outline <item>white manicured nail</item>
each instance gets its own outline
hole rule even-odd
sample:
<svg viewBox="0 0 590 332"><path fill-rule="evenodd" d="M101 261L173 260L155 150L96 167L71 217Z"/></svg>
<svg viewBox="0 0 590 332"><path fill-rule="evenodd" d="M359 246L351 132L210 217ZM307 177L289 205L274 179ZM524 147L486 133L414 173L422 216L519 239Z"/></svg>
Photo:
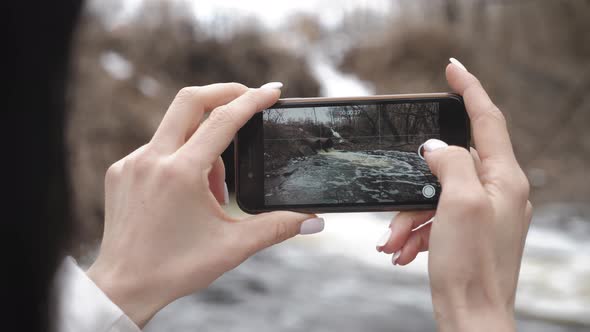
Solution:
<svg viewBox="0 0 590 332"><path fill-rule="evenodd" d="M426 143L422 143L418 148L417 152L420 158L424 160L425 160L425 159L423 155L423 151L424 145Z"/></svg>
<svg viewBox="0 0 590 332"><path fill-rule="evenodd" d="M401 250L393 254L392 259L392 264L395 265L396 265L397 261L401 255Z"/></svg>
<svg viewBox="0 0 590 332"><path fill-rule="evenodd" d="M279 82L270 82L265 84L260 87L262 89L280 89L283 87L283 83Z"/></svg>
<svg viewBox="0 0 590 332"><path fill-rule="evenodd" d="M229 195L227 183L224 183L224 205L228 205L229 203Z"/></svg>
<svg viewBox="0 0 590 332"><path fill-rule="evenodd" d="M458 60L455 58L451 57L449 60L450 62L460 68L465 71L468 71L464 65Z"/></svg>
<svg viewBox="0 0 590 332"><path fill-rule="evenodd" d="M324 229L324 219L320 218L312 218L307 220L306 220L301 224L300 229L300 233L301 235L312 234L320 232Z"/></svg>
<svg viewBox="0 0 590 332"><path fill-rule="evenodd" d="M391 229L387 228L389 229L384 233L381 236L377 242L377 247L382 247L386 245L389 240L389 239L391 236Z"/></svg>
<svg viewBox="0 0 590 332"><path fill-rule="evenodd" d="M448 144L440 140L436 139L428 139L423 145L424 150L427 152L431 152L448 147Z"/></svg>

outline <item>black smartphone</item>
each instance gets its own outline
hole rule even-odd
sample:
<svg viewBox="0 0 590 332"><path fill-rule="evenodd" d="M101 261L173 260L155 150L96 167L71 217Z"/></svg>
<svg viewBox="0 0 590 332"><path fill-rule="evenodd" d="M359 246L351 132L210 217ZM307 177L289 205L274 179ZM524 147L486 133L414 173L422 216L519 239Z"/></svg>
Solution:
<svg viewBox="0 0 590 332"><path fill-rule="evenodd" d="M449 93L390 95L350 98L308 98L282 99L270 108L258 113L239 131L235 140L236 176L236 196L239 207L247 213L257 213L276 210L288 210L314 213L428 209L435 208L441 191L440 185L417 150L427 139L438 138L450 144L469 148L470 132L469 120L461 96Z"/></svg>

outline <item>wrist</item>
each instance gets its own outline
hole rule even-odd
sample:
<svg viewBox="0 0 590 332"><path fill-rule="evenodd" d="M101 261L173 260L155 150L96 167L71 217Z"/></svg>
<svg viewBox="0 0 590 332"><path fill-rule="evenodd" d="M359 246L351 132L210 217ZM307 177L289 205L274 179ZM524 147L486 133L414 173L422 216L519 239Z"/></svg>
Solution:
<svg viewBox="0 0 590 332"><path fill-rule="evenodd" d="M437 315L437 319L438 331L443 332L451 331L455 332L460 331L484 331L507 332L511 332L516 331L516 327L514 318L515 317L491 312L481 312L477 313L473 312L456 314L452 317L441 317Z"/></svg>
<svg viewBox="0 0 590 332"><path fill-rule="evenodd" d="M462 302L461 304L455 303L436 304L433 300L434 306L435 318L437 322L438 330L442 332L451 331L490 331L511 332L516 331L516 325L513 307L508 307L501 305L495 305L491 304L481 305Z"/></svg>
<svg viewBox="0 0 590 332"><path fill-rule="evenodd" d="M157 288L152 286L146 277L135 277L131 274L111 266L105 266L96 261L86 272L87 276L104 292L106 296L126 314L138 327L143 328L155 314L165 306L164 301L160 301L161 297L154 293Z"/></svg>

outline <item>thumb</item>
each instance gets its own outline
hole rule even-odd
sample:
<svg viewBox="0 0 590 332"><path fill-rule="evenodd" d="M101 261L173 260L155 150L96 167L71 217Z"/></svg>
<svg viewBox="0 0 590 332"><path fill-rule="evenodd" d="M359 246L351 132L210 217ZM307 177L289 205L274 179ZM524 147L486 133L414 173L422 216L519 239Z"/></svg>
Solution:
<svg viewBox="0 0 590 332"><path fill-rule="evenodd" d="M444 142L437 139L430 139L421 146L420 151L423 149L425 153L424 157L431 171L438 179L443 189L442 195L457 194L468 190L483 189L479 180L472 155L467 149L456 146L449 146Z"/></svg>
<svg viewBox="0 0 590 332"><path fill-rule="evenodd" d="M282 242L299 234L312 234L320 232L324 229L324 220L314 215L283 211L264 213L249 218L237 224L243 227L241 231L244 232L245 238L250 239L248 251L255 252Z"/></svg>

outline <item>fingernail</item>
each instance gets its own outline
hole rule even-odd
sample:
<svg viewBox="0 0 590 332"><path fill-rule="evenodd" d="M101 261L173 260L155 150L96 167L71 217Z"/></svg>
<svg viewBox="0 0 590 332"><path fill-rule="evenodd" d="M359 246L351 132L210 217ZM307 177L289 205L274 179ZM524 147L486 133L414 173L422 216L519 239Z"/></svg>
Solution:
<svg viewBox="0 0 590 332"><path fill-rule="evenodd" d="M229 203L229 195L227 183L224 183L224 205L228 205Z"/></svg>
<svg viewBox="0 0 590 332"><path fill-rule="evenodd" d="M457 66L461 69L465 71L468 71L464 65L458 60L455 58L451 57L449 60L451 63Z"/></svg>
<svg viewBox="0 0 590 332"><path fill-rule="evenodd" d="M300 234L303 235L312 234L320 232L324 229L324 219L322 218L312 218L307 220L306 220L301 224L300 229Z"/></svg>
<svg viewBox="0 0 590 332"><path fill-rule="evenodd" d="M376 246L378 247L382 247L386 245L389 240L389 239L391 236L391 229L387 228L389 229L384 233L381 236L378 240Z"/></svg>
<svg viewBox="0 0 590 332"><path fill-rule="evenodd" d="M436 139L428 139L423 145L424 150L427 152L433 152L433 151L448 147L448 144L440 140Z"/></svg>
<svg viewBox="0 0 590 332"><path fill-rule="evenodd" d="M283 87L283 83L279 82L270 82L261 86L260 89L280 89Z"/></svg>
<svg viewBox="0 0 590 332"><path fill-rule="evenodd" d="M395 265L397 264L397 261L401 255L401 250L393 254L392 260L392 264Z"/></svg>

